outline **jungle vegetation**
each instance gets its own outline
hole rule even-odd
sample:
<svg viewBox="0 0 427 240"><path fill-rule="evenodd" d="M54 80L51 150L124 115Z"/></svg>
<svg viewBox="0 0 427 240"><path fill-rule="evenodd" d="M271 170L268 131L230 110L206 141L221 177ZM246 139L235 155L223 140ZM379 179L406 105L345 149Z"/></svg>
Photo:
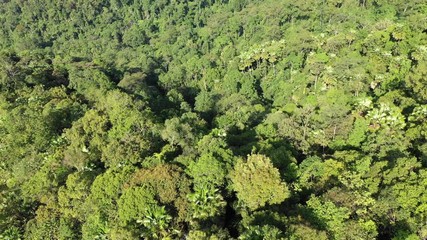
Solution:
<svg viewBox="0 0 427 240"><path fill-rule="evenodd" d="M282 239L379 239L408 240L427 239L427 1L421 0L89 0L0 0L0 239L195 239L265 239L269 240Z"/></svg>

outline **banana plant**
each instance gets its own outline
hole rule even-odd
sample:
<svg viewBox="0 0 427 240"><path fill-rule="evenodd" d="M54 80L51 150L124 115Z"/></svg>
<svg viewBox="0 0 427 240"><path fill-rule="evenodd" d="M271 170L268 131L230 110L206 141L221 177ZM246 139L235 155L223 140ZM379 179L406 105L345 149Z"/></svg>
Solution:
<svg viewBox="0 0 427 240"><path fill-rule="evenodd" d="M150 239L163 239L169 235L169 225L172 219L172 218L167 212L164 206L160 207L156 205L149 205L146 209L146 211L143 218L136 221L143 226L143 230L142 237Z"/></svg>
<svg viewBox="0 0 427 240"><path fill-rule="evenodd" d="M199 219L205 219L217 215L222 211L220 211L226 204L221 195L218 189L209 186L205 184L201 184L200 186L196 186L195 191L187 196L191 204L193 212L192 217Z"/></svg>

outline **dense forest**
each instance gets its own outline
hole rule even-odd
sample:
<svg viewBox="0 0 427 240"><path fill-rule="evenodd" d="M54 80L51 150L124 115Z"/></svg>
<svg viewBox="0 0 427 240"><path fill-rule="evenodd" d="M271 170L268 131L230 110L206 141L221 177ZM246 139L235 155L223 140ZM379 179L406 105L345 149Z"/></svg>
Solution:
<svg viewBox="0 0 427 240"><path fill-rule="evenodd" d="M98 0L0 0L0 239L110 239L114 240L147 239L268 239L324 239L381 239L406 240L427 239L427 1L421 0Z"/></svg>

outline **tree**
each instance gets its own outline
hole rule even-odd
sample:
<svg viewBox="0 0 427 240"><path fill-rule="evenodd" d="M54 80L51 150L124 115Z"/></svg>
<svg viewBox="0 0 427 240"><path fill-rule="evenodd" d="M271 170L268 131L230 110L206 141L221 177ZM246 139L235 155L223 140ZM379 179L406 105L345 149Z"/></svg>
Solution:
<svg viewBox="0 0 427 240"><path fill-rule="evenodd" d="M253 211L268 204L278 204L282 202L291 195L290 194L287 184L281 181L279 172L272 164L269 158L262 155L254 154L248 156L246 161L240 160L236 163L234 169L230 174L233 190L236 191L237 196L242 205Z"/></svg>
<svg viewBox="0 0 427 240"><path fill-rule="evenodd" d="M336 178L339 176L341 171L344 167L343 163L332 159L329 159L324 161L318 157L309 157L302 162L299 166L297 188L302 190L303 189L308 189L312 191L319 192L328 187L332 185L336 182Z"/></svg>
<svg viewBox="0 0 427 240"><path fill-rule="evenodd" d="M163 139L168 141L172 145L177 145L181 147L185 152L191 152L192 148L201 136L201 134L204 130L205 126L205 122L199 118L197 114L190 112L184 114L179 118L176 117L165 121L165 128L162 130L161 135Z"/></svg>
<svg viewBox="0 0 427 240"><path fill-rule="evenodd" d="M327 202L323 202L318 198L313 195L307 203L308 207L313 210L314 215L317 219L318 223L319 224L327 229L330 234L336 239L343 239L345 236L345 221L350 217L350 213L347 208L343 207L337 207L334 203L326 201Z"/></svg>
<svg viewBox="0 0 427 240"><path fill-rule="evenodd" d="M175 223L184 221L189 216L188 208L187 195L190 191L190 183L186 176L178 166L171 164L162 164L146 169L142 169L134 173L125 187L126 188L131 188L137 186L141 186L153 195L163 206L167 207L167 210L173 213L174 221Z"/></svg>
<svg viewBox="0 0 427 240"><path fill-rule="evenodd" d="M226 204L222 196L219 192L218 189L207 184L203 185L199 184L194 187L194 191L186 196L190 202L192 210L192 218L204 220L221 214L224 212L224 208Z"/></svg>

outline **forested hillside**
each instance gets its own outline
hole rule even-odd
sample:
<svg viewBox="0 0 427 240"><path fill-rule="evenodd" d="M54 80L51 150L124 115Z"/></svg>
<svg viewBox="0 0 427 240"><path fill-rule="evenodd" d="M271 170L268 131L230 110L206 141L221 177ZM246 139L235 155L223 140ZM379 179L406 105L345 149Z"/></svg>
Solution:
<svg viewBox="0 0 427 240"><path fill-rule="evenodd" d="M249 240L374 239L413 240L427 238L427 1L421 0L77 0L0 0L0 239L109 239L113 240L148 239L245 239Z"/></svg>

